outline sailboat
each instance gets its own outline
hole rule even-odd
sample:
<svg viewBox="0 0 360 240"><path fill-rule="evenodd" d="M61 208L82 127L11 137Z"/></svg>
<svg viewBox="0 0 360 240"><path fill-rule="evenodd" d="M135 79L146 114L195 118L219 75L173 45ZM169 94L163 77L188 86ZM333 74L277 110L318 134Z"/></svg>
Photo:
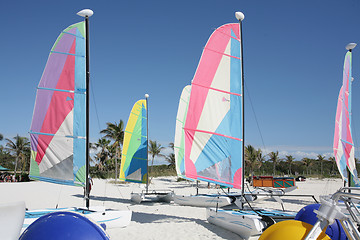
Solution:
<svg viewBox="0 0 360 240"><path fill-rule="evenodd" d="M244 196L244 111L243 91L244 87L243 76L243 68L241 22L244 18L243 13L237 12L236 16L241 24L233 23L222 25L213 32L204 48L201 58L192 82L187 114L184 126L184 173L187 178L208 182L229 188L241 189L241 193L237 193L242 211L226 210L215 208L207 208L207 221L232 231L238 234L245 239L253 235L259 235L268 226L275 222L268 217L289 218L294 218L295 214L280 211L250 210L245 210L242 203Z"/></svg>
<svg viewBox="0 0 360 240"><path fill-rule="evenodd" d="M38 87L30 132L31 146L30 175L31 179L66 185L78 186L85 188L86 209L73 207L69 208L55 209L30 210L25 213L24 229L38 218L48 213L56 211L73 211L82 213L99 223L105 224L107 228L126 226L130 223L132 212L128 211L107 210L103 207L90 207L89 184L89 79L89 34L88 29L89 17L93 15L93 11L88 8L77 13L80 17L84 17L85 21L74 24L62 31L51 50L47 63Z"/></svg>
<svg viewBox="0 0 360 240"><path fill-rule="evenodd" d="M149 95L145 93L145 99L140 100L135 103L132 109L126 126L123 145L121 166L120 173L120 180L138 183L146 183L146 190L139 193L131 193L131 201L138 203L145 201L158 201L171 202L173 199L173 192L166 190L153 190L149 191L148 156L148 99Z"/></svg>
<svg viewBox="0 0 360 240"><path fill-rule="evenodd" d="M339 94L336 115L335 125L334 142L333 146L335 159L340 173L344 181L348 183L348 186L360 186L360 182L358 176L356 168L355 155L355 149L352 137L351 130L351 96L352 74L351 66L352 60L352 50L356 45L355 43L351 43L346 46L346 48L348 51L345 56L344 66L343 73L343 82Z"/></svg>
<svg viewBox="0 0 360 240"><path fill-rule="evenodd" d="M352 80L352 50L356 47L356 43L349 43L346 47L347 51L344 62L343 69L343 76L342 85L338 97L336 115L333 147L335 159L341 176L344 182L344 187L330 196L321 196L321 204L318 210L314 210L318 219L313 225L306 225L291 221L286 221L282 223L276 224L268 229L261 235L260 239L278 239L282 237L291 238L288 234L284 229L291 228L294 232L303 233L293 237L293 239L303 239L307 240L324 239L319 235L324 233L328 226L333 224L335 219L339 221L343 230L346 235L347 239L360 239L360 233L358 227L360 223L360 213L358 203L360 199L360 187L355 161L355 150L352 137L351 124L351 116ZM312 216L309 213L308 217Z"/></svg>
<svg viewBox="0 0 360 240"><path fill-rule="evenodd" d="M175 164L178 177L192 181L196 181L196 195L184 195L174 194L174 203L182 205L201 207L223 207L232 204L236 200L236 196L240 196L238 192L230 193L199 194L198 180L187 177L185 171L185 129L184 131L188 111L191 89L191 85L186 85L183 89L180 97L176 121L174 144ZM281 201L278 197L283 195L290 190L285 189L275 190L270 190L261 188L257 188L253 191L244 193L244 194L248 201L259 200L272 197L281 203ZM197 102L193 100L192 104L197 104Z"/></svg>

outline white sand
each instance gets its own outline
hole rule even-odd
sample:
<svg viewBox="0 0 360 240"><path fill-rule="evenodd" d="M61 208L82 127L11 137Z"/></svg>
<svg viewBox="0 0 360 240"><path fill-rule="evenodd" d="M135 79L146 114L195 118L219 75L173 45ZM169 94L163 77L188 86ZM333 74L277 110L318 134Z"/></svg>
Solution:
<svg viewBox="0 0 360 240"><path fill-rule="evenodd" d="M90 205L95 206L104 206L107 208L123 210L129 209L133 211L132 220L128 227L108 230L111 239L188 239L241 239L238 235L211 224L206 221L206 212L205 208L190 207L177 205L173 203L150 203L134 204L130 202L130 196L131 192L138 192L144 189L143 185L131 183L125 184L112 184L104 180L94 179L94 184L91 193L91 200ZM84 207L83 193L83 189L77 187L65 186L41 182L29 182L27 183L0 183L1 202L25 201L27 209L38 209L60 207ZM342 181L339 179L325 179L321 180L313 179L308 179L304 182L295 182L299 188L288 194L306 194L315 195L316 199L321 195L325 195L332 194L342 186ZM187 182L177 182L175 177L164 177L154 179L149 189L171 189L177 194L196 194L196 189L194 184ZM307 197L282 197L286 210L291 210L298 211L304 206L308 204L314 203L314 199ZM281 209L281 205L272 199L268 199L251 204L257 207ZM212 188L208 190L206 182L200 185L200 193L214 193L221 192L221 190Z"/></svg>

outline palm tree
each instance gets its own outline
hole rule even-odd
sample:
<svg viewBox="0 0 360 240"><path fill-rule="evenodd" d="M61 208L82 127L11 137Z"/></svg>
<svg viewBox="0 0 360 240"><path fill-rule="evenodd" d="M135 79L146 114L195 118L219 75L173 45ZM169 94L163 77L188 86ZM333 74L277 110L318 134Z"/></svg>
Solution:
<svg viewBox="0 0 360 240"><path fill-rule="evenodd" d="M317 157L317 159L320 163L321 177L323 176L323 163L325 159L325 157L319 154Z"/></svg>
<svg viewBox="0 0 360 240"><path fill-rule="evenodd" d="M28 151L30 151L30 144L29 140L25 137L21 137L18 135L12 139L16 140L15 141L9 140L11 139L6 138L7 143L6 144L6 149L12 153L16 157L15 164L14 174L16 179L16 177L17 165L20 159L20 162L24 162L25 160L25 156L30 154L25 153Z"/></svg>
<svg viewBox="0 0 360 240"><path fill-rule="evenodd" d="M334 170L337 171L334 169L337 169L336 164L337 166L335 157L329 157L329 159L328 159L331 163L331 174L333 174Z"/></svg>
<svg viewBox="0 0 360 240"><path fill-rule="evenodd" d="M255 172L253 172L255 168L259 168L261 166L261 162L259 160L259 152L261 155L261 151L259 148L258 152L252 145L247 145L245 148L245 161L247 164L249 168L249 172L253 177L254 173Z"/></svg>
<svg viewBox="0 0 360 240"><path fill-rule="evenodd" d="M152 162L151 166L153 166L153 164L155 156L164 156L161 153L161 151L164 147L161 146L161 144L157 144L157 142L155 141L150 140L149 143L149 147L148 152L152 157Z"/></svg>
<svg viewBox="0 0 360 240"><path fill-rule="evenodd" d="M104 138L102 138L98 140L98 142L93 144L92 148L98 150L98 151L95 156L95 157L97 161L97 168L101 171L103 171L106 165L106 161L109 157L109 152L108 147L111 141Z"/></svg>
<svg viewBox="0 0 360 240"><path fill-rule="evenodd" d="M286 163L289 164L289 175L293 174L291 172L291 166L292 162L296 159L291 155L287 155L285 156L286 160Z"/></svg>
<svg viewBox="0 0 360 240"><path fill-rule="evenodd" d="M305 166L307 171L307 176L309 174L308 169L311 165L312 167L313 162L312 164L312 159L308 158L303 158L302 161Z"/></svg>
<svg viewBox="0 0 360 240"><path fill-rule="evenodd" d="M259 148L258 147L257 153L257 157L259 164L258 168L261 169L262 165L263 166L265 162L265 156L263 154L262 150Z"/></svg>
<svg viewBox="0 0 360 240"><path fill-rule="evenodd" d="M123 143L124 137L124 123L121 119L118 125L115 121L115 123L105 123L107 124L107 128L103 130L100 131L101 134L105 134L105 136L103 137L110 139L114 141L113 145L116 146L115 168L115 182L116 184L118 173L118 165L117 161L119 159L120 161L121 157L121 147Z"/></svg>
<svg viewBox="0 0 360 240"><path fill-rule="evenodd" d="M278 161L279 163L280 158L278 157L279 153L278 151L274 152L270 152L269 155L269 160L273 162L273 175L275 176L276 165Z"/></svg>
<svg viewBox="0 0 360 240"><path fill-rule="evenodd" d="M170 153L168 156L164 156L166 161L169 163L169 166L175 166L175 155L174 153Z"/></svg>

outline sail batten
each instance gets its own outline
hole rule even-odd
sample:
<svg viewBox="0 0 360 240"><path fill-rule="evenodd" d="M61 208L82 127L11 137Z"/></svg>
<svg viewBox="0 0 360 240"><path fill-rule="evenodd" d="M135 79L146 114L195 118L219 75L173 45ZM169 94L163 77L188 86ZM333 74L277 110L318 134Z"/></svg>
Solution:
<svg viewBox="0 0 360 240"><path fill-rule="evenodd" d="M227 138L230 138L235 140L242 141L242 139L234 137L227 135L222 134L214 132L206 131L198 129L194 129L184 128L184 130L189 131L200 132L205 133L212 134L220 136Z"/></svg>
<svg viewBox="0 0 360 240"><path fill-rule="evenodd" d="M239 96L240 96L241 98L242 94L232 92L226 91L219 89L214 88L207 86L199 85L201 84L192 83L192 85L194 85L205 88L209 90L212 90L228 94Z"/></svg>
<svg viewBox="0 0 360 240"><path fill-rule="evenodd" d="M85 55L79 55L70 53L55 51L51 51L51 53L61 54L74 56L78 57L82 57L85 58Z"/></svg>
<svg viewBox="0 0 360 240"><path fill-rule="evenodd" d="M234 56L221 52L208 48L205 48L206 50L214 52L222 55L225 56L236 59L241 60L241 58L236 56Z"/></svg>

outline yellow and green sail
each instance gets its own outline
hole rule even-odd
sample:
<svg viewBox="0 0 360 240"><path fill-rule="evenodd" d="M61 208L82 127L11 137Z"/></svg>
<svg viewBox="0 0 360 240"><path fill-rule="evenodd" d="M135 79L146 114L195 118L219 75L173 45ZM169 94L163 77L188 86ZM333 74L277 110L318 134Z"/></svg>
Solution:
<svg viewBox="0 0 360 240"><path fill-rule="evenodd" d="M147 175L148 158L147 149L147 127L146 100L138 100L134 105L131 111L127 124L125 131L122 154L120 174L120 179L125 181L132 182L146 183Z"/></svg>

